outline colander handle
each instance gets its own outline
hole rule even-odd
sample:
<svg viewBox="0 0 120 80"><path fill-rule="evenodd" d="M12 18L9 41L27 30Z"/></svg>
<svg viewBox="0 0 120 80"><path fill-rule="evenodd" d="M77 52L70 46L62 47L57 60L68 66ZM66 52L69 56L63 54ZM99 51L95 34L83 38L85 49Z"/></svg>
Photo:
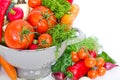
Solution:
<svg viewBox="0 0 120 80"><path fill-rule="evenodd" d="M71 39L66 41L66 45L69 45L77 43L83 40L86 36L79 28L74 28L76 31L77 37Z"/></svg>
<svg viewBox="0 0 120 80"><path fill-rule="evenodd" d="M77 34L79 35L76 35L80 38L84 39L86 36L83 32L83 31L76 27L72 28L75 29Z"/></svg>

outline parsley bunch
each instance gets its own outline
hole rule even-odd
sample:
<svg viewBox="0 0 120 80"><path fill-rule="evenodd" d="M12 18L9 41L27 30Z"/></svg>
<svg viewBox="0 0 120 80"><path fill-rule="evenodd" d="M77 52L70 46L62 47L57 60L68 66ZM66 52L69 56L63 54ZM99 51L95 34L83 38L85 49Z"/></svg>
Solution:
<svg viewBox="0 0 120 80"><path fill-rule="evenodd" d="M51 11L53 11L57 19L61 19L62 16L70 10L70 3L65 0L42 0L42 5L47 6L49 8L50 8Z"/></svg>
<svg viewBox="0 0 120 80"><path fill-rule="evenodd" d="M52 46L61 46L62 42L66 40L70 39L76 36L76 31L73 29L65 30L65 29L67 26L63 24L58 24L56 25L52 28L48 30L48 32L52 37L53 39Z"/></svg>

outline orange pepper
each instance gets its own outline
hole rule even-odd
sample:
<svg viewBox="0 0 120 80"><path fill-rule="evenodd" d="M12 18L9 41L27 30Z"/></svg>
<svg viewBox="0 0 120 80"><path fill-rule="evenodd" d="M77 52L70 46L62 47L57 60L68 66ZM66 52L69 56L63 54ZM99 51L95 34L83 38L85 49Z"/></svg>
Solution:
<svg viewBox="0 0 120 80"><path fill-rule="evenodd" d="M72 24L73 24L73 23L75 19L78 14L80 7L76 4L72 4L71 7L70 11L64 15L61 19L61 23L64 24L65 24L69 27L67 28L70 29Z"/></svg>

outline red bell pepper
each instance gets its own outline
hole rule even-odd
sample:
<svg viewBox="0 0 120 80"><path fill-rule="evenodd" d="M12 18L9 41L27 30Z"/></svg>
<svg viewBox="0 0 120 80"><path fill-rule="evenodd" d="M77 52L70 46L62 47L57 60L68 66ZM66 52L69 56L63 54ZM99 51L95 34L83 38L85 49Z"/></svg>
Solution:
<svg viewBox="0 0 120 80"><path fill-rule="evenodd" d="M86 66L83 60L81 60L79 61L73 65L68 67L67 70L67 77L71 78L71 80L79 80L79 78L80 78L85 75L86 75L86 73L91 69L87 67Z"/></svg>
<svg viewBox="0 0 120 80"><path fill-rule="evenodd" d="M10 4L11 0L0 0L0 43L2 39L2 27L4 19L4 16L6 12L8 7Z"/></svg>

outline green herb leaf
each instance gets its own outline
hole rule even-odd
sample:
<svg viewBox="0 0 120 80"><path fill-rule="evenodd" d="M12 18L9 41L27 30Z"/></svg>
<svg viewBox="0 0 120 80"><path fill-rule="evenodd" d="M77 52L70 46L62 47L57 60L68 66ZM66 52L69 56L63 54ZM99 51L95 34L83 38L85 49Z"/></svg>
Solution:
<svg viewBox="0 0 120 80"><path fill-rule="evenodd" d="M86 38L79 42L71 45L72 48L73 46L74 50L74 51L78 51L80 48L84 46L85 47L89 50L93 50L98 51L102 46L98 43L98 39L95 37L89 37L87 38Z"/></svg>
<svg viewBox="0 0 120 80"><path fill-rule="evenodd" d="M60 47L63 41L70 39L76 36L76 31L74 29L66 30L64 29L68 26L61 24L63 25L60 24L55 25L53 28L52 28L48 30L48 34L50 34L52 36L53 40L52 44L53 46L57 46Z"/></svg>
<svg viewBox="0 0 120 80"><path fill-rule="evenodd" d="M70 3L65 0L42 0L42 5L46 6L52 10L54 12L57 19L61 19L62 16L70 10Z"/></svg>
<svg viewBox="0 0 120 80"><path fill-rule="evenodd" d="M105 51L101 51L103 52L97 56L104 58L103 59L107 62L110 62L114 64L117 62L109 56Z"/></svg>

